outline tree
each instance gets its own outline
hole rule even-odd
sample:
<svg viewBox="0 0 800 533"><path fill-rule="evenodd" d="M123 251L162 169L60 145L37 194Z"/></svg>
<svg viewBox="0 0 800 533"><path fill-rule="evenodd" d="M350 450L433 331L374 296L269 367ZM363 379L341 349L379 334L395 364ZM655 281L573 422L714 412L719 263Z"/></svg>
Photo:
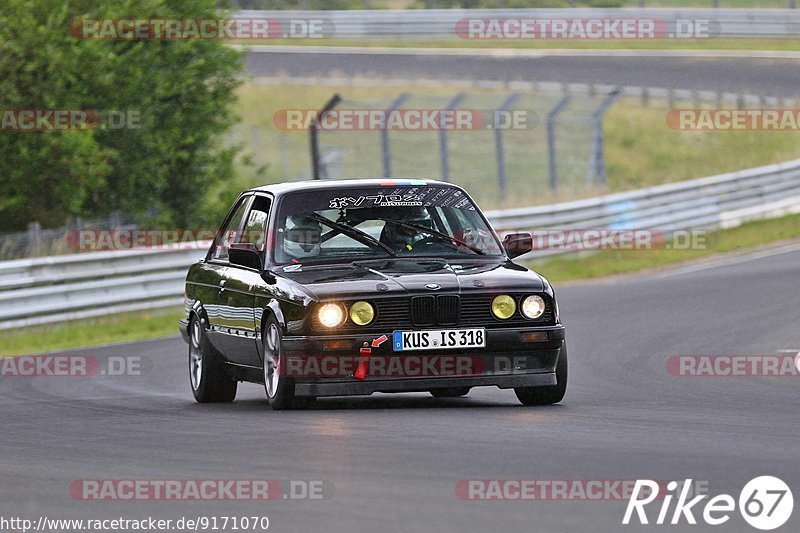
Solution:
<svg viewBox="0 0 800 533"><path fill-rule="evenodd" d="M230 109L242 65L241 54L218 40L86 40L70 35L70 24L80 19L115 19L216 18L223 16L215 8L215 0L126 0L99 3L87 0L6 0L0 8L0 110L38 109L87 110L120 113L136 120L124 129L100 129L34 132L0 131L0 230L21 229L32 219L46 226L62 225L69 216L98 216L117 210L143 220L155 217L157 223L185 225L195 220L205 192L233 176L233 148L222 148L221 137L234 120Z"/></svg>

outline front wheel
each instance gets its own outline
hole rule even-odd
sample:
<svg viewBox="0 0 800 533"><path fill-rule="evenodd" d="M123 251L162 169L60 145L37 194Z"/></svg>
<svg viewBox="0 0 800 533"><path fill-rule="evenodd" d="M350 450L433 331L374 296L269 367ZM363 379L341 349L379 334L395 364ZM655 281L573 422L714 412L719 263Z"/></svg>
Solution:
<svg viewBox="0 0 800 533"><path fill-rule="evenodd" d="M283 349L282 344L282 335L279 325L274 317L270 317L266 322L262 339L264 357L263 368L265 389L269 405L274 410L282 410L301 406L306 403L295 397L293 380L284 375L285 362L282 364Z"/></svg>
<svg viewBox="0 0 800 533"><path fill-rule="evenodd" d="M194 397L198 403L220 403L231 402L235 399L238 383L227 375L215 358L206 338L205 331L201 320L196 316L191 319L189 326L189 365L190 383Z"/></svg>
<svg viewBox="0 0 800 533"><path fill-rule="evenodd" d="M516 396L522 404L527 406L546 405L558 403L564 398L567 386L568 376L568 362L566 344L563 344L558 360L556 368L556 374L557 384L552 386L538 387L519 387L514 389Z"/></svg>

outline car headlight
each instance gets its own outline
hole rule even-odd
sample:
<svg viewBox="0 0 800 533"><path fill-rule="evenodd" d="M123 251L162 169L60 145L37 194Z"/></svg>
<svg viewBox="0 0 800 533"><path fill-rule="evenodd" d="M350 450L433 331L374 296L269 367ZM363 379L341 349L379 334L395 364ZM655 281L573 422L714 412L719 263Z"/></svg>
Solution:
<svg viewBox="0 0 800 533"><path fill-rule="evenodd" d="M334 303L326 303L319 307L317 312L319 321L323 326L330 328L334 328L342 324L346 317L345 311L342 305Z"/></svg>
<svg viewBox="0 0 800 533"><path fill-rule="evenodd" d="M351 305L349 315L351 320L357 325L362 326L369 324L375 318L375 311L372 305L365 301L358 301Z"/></svg>
<svg viewBox="0 0 800 533"><path fill-rule="evenodd" d="M527 318L534 319L541 317L545 310L546 304L543 298L537 295L532 295L527 297L522 301L521 310L522 314Z"/></svg>
<svg viewBox="0 0 800 533"><path fill-rule="evenodd" d="M516 310L516 303L513 297L506 295L499 295L494 298L491 306L492 312L497 318L505 320L511 317Z"/></svg>

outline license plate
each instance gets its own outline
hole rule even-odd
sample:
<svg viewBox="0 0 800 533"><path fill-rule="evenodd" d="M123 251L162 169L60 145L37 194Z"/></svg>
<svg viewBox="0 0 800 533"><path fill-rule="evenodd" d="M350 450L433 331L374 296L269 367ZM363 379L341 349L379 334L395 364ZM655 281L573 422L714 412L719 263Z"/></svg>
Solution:
<svg viewBox="0 0 800 533"><path fill-rule="evenodd" d="M430 330L420 331L393 331L393 351L400 351L467 348L481 348L486 346L486 337L484 328L475 328L471 329Z"/></svg>

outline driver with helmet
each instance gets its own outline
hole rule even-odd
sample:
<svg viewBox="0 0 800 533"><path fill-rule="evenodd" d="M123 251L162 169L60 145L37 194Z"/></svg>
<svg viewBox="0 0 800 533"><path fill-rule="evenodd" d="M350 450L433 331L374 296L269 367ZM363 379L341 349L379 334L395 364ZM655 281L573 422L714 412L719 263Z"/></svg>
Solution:
<svg viewBox="0 0 800 533"><path fill-rule="evenodd" d="M401 252L413 250L414 245L425 238L425 233L419 230L399 224L394 223L393 220L403 223L426 228L433 228L433 222L429 213L423 206L414 206L410 207L398 208L388 216L380 236L380 241L393 249Z"/></svg>
<svg viewBox="0 0 800 533"><path fill-rule="evenodd" d="M283 238L283 252L286 258L300 260L318 256L320 252L321 235L322 231L321 226L318 222L304 215L293 215L288 217L286 227Z"/></svg>

